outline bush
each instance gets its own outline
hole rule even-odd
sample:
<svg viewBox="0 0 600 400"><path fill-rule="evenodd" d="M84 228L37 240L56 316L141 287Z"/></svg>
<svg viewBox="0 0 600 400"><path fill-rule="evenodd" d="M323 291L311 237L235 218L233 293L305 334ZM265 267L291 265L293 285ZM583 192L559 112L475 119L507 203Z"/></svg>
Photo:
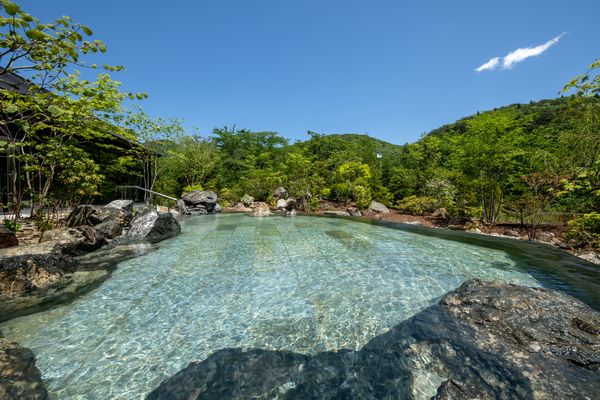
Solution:
<svg viewBox="0 0 600 400"><path fill-rule="evenodd" d="M38 229L43 232L54 229L54 222L51 218L50 216L45 216L43 215L37 218L36 217L35 223Z"/></svg>
<svg viewBox="0 0 600 400"><path fill-rule="evenodd" d="M182 191L182 195L191 192L201 190L203 190L203 188L201 184L196 184L192 185L189 185L184 187Z"/></svg>
<svg viewBox="0 0 600 400"><path fill-rule="evenodd" d="M220 201L220 205L224 208L227 208L232 206L233 205L230 201L225 199L225 200Z"/></svg>
<svg viewBox="0 0 600 400"><path fill-rule="evenodd" d="M353 188L354 190L354 195L357 207L360 209L367 209L371 202L372 197L370 191L366 188L360 185L358 185Z"/></svg>
<svg viewBox="0 0 600 400"><path fill-rule="evenodd" d="M568 229L564 236L564 237L568 244L575 246L590 246L597 249L600 248L600 213L592 212L594 213L585 214L568 222Z"/></svg>
<svg viewBox="0 0 600 400"><path fill-rule="evenodd" d="M249 207L254 201L253 197L247 194L244 194L240 200L246 207Z"/></svg>
<svg viewBox="0 0 600 400"><path fill-rule="evenodd" d="M4 226L11 231L15 233L21 230L22 226L15 220L4 219Z"/></svg>
<svg viewBox="0 0 600 400"><path fill-rule="evenodd" d="M421 215L428 212L433 212L436 208L438 201L432 197L422 196L416 196L412 195L400 200L396 203L396 208L402 212L414 215Z"/></svg>

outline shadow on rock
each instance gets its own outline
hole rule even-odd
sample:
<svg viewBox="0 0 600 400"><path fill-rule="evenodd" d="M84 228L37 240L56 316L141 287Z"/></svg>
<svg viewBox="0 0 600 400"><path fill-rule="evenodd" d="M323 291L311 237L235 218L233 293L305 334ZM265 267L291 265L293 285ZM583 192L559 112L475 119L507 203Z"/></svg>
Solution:
<svg viewBox="0 0 600 400"><path fill-rule="evenodd" d="M342 350L306 355L283 351L226 349L215 352L204 361L193 363L165 381L148 395L147 399L215 399L238 398L332 399L345 398L377 399L382 398L428 398L433 396L437 399L502 398L596 398L600 392L600 314L580 301L555 291L472 279L445 296L439 303L402 322L387 333L373 339L359 351Z"/></svg>

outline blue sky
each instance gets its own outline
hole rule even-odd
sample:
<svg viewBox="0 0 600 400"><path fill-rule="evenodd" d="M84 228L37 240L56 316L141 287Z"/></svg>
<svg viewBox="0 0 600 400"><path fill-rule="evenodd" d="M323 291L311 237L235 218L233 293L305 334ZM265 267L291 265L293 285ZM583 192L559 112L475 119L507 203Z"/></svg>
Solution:
<svg viewBox="0 0 600 400"><path fill-rule="evenodd" d="M113 76L123 82L125 90L147 92L150 97L141 104L150 115L183 118L187 126L197 126L203 135L209 135L214 127L233 126L255 130L273 130L293 140L306 138L307 129L322 133L365 133L396 144L415 141L425 132L473 113L513 103L556 97L562 86L600 56L600 1L452 1L256 0L182 1L88 0L18 1L21 7L44 21L66 14L92 28L95 37L107 43L108 51L99 62L125 65L127 71ZM535 48L565 33L539 55L502 68L504 57L518 48ZM495 57L500 57L494 70L474 71Z"/></svg>

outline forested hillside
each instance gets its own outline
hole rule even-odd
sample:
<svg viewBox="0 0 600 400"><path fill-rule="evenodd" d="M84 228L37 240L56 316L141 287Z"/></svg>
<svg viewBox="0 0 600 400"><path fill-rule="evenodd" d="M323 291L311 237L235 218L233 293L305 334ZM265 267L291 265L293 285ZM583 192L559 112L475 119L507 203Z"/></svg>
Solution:
<svg viewBox="0 0 600 400"><path fill-rule="evenodd" d="M157 190L176 195L197 186L217 190L222 198L234 202L247 193L261 200L268 200L273 187L285 185L293 196L311 195L313 206L320 199L357 203L358 207L365 207L374 199L409 213L425 213L443 207L452 215L481 217L484 221L495 222L501 214L521 218L527 222L544 211L583 213L597 210L600 204L598 152L600 148L600 134L599 130L600 100L595 97L580 98L565 97L526 104L517 104L477 114L434 130L415 143L398 146L363 135L323 135L311 132L309 140L291 144L274 132L253 132L246 130L215 129L210 137L205 139L184 137L172 141L161 160L163 173L157 181Z"/></svg>

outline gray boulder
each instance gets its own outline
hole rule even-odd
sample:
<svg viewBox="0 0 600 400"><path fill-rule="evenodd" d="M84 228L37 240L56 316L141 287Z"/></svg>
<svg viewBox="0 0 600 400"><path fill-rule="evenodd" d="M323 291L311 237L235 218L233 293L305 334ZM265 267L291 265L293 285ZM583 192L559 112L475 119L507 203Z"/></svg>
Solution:
<svg viewBox="0 0 600 400"><path fill-rule="evenodd" d="M294 198L293 197L289 197L286 201L286 210L291 211L296 209L298 205L298 201Z"/></svg>
<svg viewBox="0 0 600 400"><path fill-rule="evenodd" d="M191 215L191 213L185 202L181 199L179 199L178 201L177 199L176 205L175 207L178 212L183 215Z"/></svg>
<svg viewBox="0 0 600 400"><path fill-rule="evenodd" d="M284 210L286 209L288 204L286 200L282 198L281 198L277 200L276 204L276 208L280 210Z"/></svg>
<svg viewBox="0 0 600 400"><path fill-rule="evenodd" d="M0 337L0 399L7 400L29 399L34 400L42 400L49 399L48 393L42 380L40 371L35 364L35 357L32 351L17 344L5 338Z"/></svg>
<svg viewBox="0 0 600 400"><path fill-rule="evenodd" d="M350 207L346 210L349 215L354 216L362 216L362 214L358 208L356 207Z"/></svg>
<svg viewBox="0 0 600 400"><path fill-rule="evenodd" d="M369 208L372 211L378 213L385 214L389 214L390 212L388 208L384 205L380 203L375 201L371 201Z"/></svg>
<svg viewBox="0 0 600 400"><path fill-rule="evenodd" d="M253 203L252 214L250 215L257 217L261 217L268 216L272 213L270 213L270 208L268 204L263 202L255 202Z"/></svg>
<svg viewBox="0 0 600 400"><path fill-rule="evenodd" d="M206 206L204 205L196 205L189 208L188 209L189 211L189 215L197 216L201 215L205 215L209 213L209 212Z"/></svg>
<svg viewBox="0 0 600 400"><path fill-rule="evenodd" d="M211 191L193 191L187 193L182 196L182 200L188 205L195 205L200 204L204 205L211 204L216 204L218 197L216 193Z"/></svg>
<svg viewBox="0 0 600 400"><path fill-rule="evenodd" d="M138 212L131 222L130 227L124 238L128 241L145 241L153 243L178 235L181 231L180 225L171 213L165 213L159 214L155 209L147 208Z"/></svg>
<svg viewBox="0 0 600 400"><path fill-rule="evenodd" d="M190 215L203 215L216 212L215 210L217 207L217 200L218 198L217 194L211 191L193 191L183 195L181 199L184 203Z"/></svg>
<svg viewBox="0 0 600 400"><path fill-rule="evenodd" d="M66 220L67 227L74 227L84 225L94 226L106 221L111 220L118 222L121 226L127 226L132 217L132 213L121 209L110 207L105 207L90 205L80 205L72 211Z"/></svg>
<svg viewBox="0 0 600 400"><path fill-rule="evenodd" d="M0 299L26 295L33 292L47 289L61 280L65 270L72 266L72 258L62 252L63 245L56 241L48 241L40 243L27 244L0 250ZM0 322L2 319L4 313L0 312Z"/></svg>
<svg viewBox="0 0 600 400"><path fill-rule="evenodd" d="M18 239L15 233L4 226L0 224L0 249L15 246L17 246L19 243Z"/></svg>
<svg viewBox="0 0 600 400"><path fill-rule="evenodd" d="M112 239L122 234L123 228L117 221L112 220L108 220L99 224L94 227L98 236L107 240Z"/></svg>
<svg viewBox="0 0 600 400"><path fill-rule="evenodd" d="M95 250L106 244L104 237L98 235L95 229L88 225L79 226L70 228L62 228L54 229L43 232L39 242L55 242L61 244L62 250L63 253L76 254L83 252L87 252ZM114 223L118 225L118 222L112 221Z"/></svg>
<svg viewBox="0 0 600 400"><path fill-rule="evenodd" d="M245 206L241 201L234 206L230 208L231 211L240 212L252 212L252 208Z"/></svg>
<svg viewBox="0 0 600 400"><path fill-rule="evenodd" d="M223 211L223 207L221 205L217 203L215 206L213 211L216 213L219 213Z"/></svg>
<svg viewBox="0 0 600 400"><path fill-rule="evenodd" d="M287 190L283 187L277 187L274 192L274 196L276 199L283 198L287 198L288 194Z"/></svg>
<svg viewBox="0 0 600 400"><path fill-rule="evenodd" d="M535 234L535 239L540 242L554 245L558 245L561 243L554 233L546 231L540 231L542 232L537 232L536 236Z"/></svg>
<svg viewBox="0 0 600 400"><path fill-rule="evenodd" d="M126 212L133 212L133 208L134 204L133 200L114 200L106 205L105 207L112 208L114 208L122 210Z"/></svg>

